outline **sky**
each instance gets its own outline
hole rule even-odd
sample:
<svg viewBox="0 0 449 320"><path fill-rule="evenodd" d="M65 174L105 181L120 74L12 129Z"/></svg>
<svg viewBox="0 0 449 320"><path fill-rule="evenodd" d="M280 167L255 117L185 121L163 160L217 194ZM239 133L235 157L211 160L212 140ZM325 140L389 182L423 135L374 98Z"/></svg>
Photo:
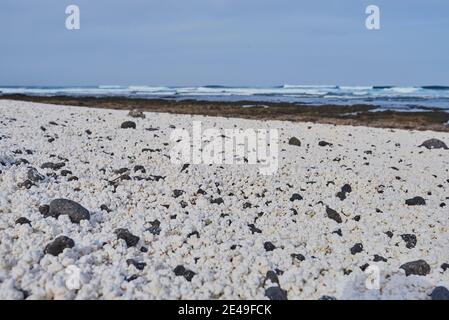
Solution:
<svg viewBox="0 0 449 320"><path fill-rule="evenodd" d="M105 85L243 85L266 86L286 84L321 85L449 85L449 0L184 0L0 0L0 85L38 86ZM380 8L381 30L368 30L365 26L365 8L372 3ZM80 7L81 29L68 31L65 26L66 7L73 4Z"/></svg>

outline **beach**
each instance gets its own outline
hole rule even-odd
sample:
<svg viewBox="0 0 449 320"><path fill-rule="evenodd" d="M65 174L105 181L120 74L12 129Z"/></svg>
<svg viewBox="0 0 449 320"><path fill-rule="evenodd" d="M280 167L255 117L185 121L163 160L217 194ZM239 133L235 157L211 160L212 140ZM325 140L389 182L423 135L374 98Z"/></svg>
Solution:
<svg viewBox="0 0 449 320"><path fill-rule="evenodd" d="M437 286L449 287L449 209L449 149L427 148L424 142L435 138L449 146L446 112L394 113L372 113L369 106L323 107L321 114L311 107L299 111L292 106L260 106L243 108L241 104L212 104L183 101L184 109L175 103L135 100L122 104L120 99L43 98L5 97L0 100L0 299L429 299ZM261 175L258 165L175 164L170 160L171 134L176 127L191 130L195 120L207 128L277 129L279 136L278 169L272 175ZM142 111L133 117L127 113L132 109Z"/></svg>

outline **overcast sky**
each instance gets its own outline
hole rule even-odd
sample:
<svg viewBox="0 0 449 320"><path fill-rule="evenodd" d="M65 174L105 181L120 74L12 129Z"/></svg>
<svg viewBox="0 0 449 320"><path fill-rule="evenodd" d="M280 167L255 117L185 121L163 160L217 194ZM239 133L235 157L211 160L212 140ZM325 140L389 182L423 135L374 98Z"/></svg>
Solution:
<svg viewBox="0 0 449 320"><path fill-rule="evenodd" d="M449 84L449 0L185 0L0 0L0 85L97 85L101 84L134 85L201 85L208 84L241 85L315 84L365 85L395 84L400 85ZM370 4L379 5L381 12L381 31L370 31L365 28L365 7ZM71 4L79 5L81 12L81 30L69 31L65 28L65 7Z"/></svg>

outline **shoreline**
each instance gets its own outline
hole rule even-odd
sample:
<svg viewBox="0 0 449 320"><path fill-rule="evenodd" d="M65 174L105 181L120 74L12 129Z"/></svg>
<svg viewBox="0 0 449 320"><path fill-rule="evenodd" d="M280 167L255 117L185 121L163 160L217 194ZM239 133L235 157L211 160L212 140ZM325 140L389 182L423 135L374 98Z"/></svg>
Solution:
<svg viewBox="0 0 449 320"><path fill-rule="evenodd" d="M24 101L59 105L87 107L122 110L131 110L135 109L145 112L158 112L176 114L184 114L262 120L275 120L297 122L308 122L326 124L360 126L382 128L416 130L427 130L445 132L449 132L449 113L436 109L424 112L409 112L387 111L372 112L379 106L371 105L305 105L290 103L257 102L251 101L223 102L196 100L145 99L139 98L115 97L104 97L98 98L88 97L55 96L49 97L16 94L0 96L0 100L7 100Z"/></svg>

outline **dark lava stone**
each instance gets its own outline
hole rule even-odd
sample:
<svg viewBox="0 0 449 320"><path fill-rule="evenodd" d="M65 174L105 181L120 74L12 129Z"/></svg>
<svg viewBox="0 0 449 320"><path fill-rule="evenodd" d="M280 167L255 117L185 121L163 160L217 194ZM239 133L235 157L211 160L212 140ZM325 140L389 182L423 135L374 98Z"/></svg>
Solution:
<svg viewBox="0 0 449 320"><path fill-rule="evenodd" d="M79 178L75 176L72 176L68 178L67 181L70 181L68 182L73 181L78 181L79 179Z"/></svg>
<svg viewBox="0 0 449 320"><path fill-rule="evenodd" d="M318 300L322 300L327 301L337 300L338 299L332 296L324 295L325 296L321 296Z"/></svg>
<svg viewBox="0 0 449 320"><path fill-rule="evenodd" d="M265 296L269 298L271 300L287 300L287 291L284 290L277 286L272 287L268 288L265 291Z"/></svg>
<svg viewBox="0 0 449 320"><path fill-rule="evenodd" d="M130 282L137 279L138 277L139 276L135 274L125 279L127 282Z"/></svg>
<svg viewBox="0 0 449 320"><path fill-rule="evenodd" d="M31 181L27 179L27 180L24 181L18 184L19 189L20 188L24 188L29 189L33 186L35 186L35 184Z"/></svg>
<svg viewBox="0 0 449 320"><path fill-rule="evenodd" d="M178 265L180 266L176 266L176 267L173 271L175 274L175 276L183 276L184 274L185 271L186 273L186 268L183 267L185 266Z"/></svg>
<svg viewBox="0 0 449 320"><path fill-rule="evenodd" d="M406 247L409 249L411 249L415 247L417 242L417 237L413 234L404 234L400 236L406 243Z"/></svg>
<svg viewBox="0 0 449 320"><path fill-rule="evenodd" d="M44 180L44 176L40 174L37 170L38 169L33 168L29 168L27 175L28 179L34 182L38 182Z"/></svg>
<svg viewBox="0 0 449 320"><path fill-rule="evenodd" d="M65 214L69 216L70 220L74 223L80 223L81 220L90 220L90 214L88 210L76 202L66 199L56 199L51 202L49 208L49 215L56 218L60 215L64 215Z"/></svg>
<svg viewBox="0 0 449 320"><path fill-rule="evenodd" d="M305 259L305 257L301 254L297 254L293 253L295 254L291 254L291 257L300 261L304 261Z"/></svg>
<svg viewBox="0 0 449 320"><path fill-rule="evenodd" d="M418 260L406 263L400 266L401 269L405 270L406 276L413 275L417 275L424 276L430 273L430 267L425 260Z"/></svg>
<svg viewBox="0 0 449 320"><path fill-rule="evenodd" d="M107 205L103 204L100 206L100 210L105 211L109 213L113 210L109 209Z"/></svg>
<svg viewBox="0 0 449 320"><path fill-rule="evenodd" d="M378 262L382 261L383 262L387 262L387 259L379 255L375 254L374 257L373 261L376 262Z"/></svg>
<svg viewBox="0 0 449 320"><path fill-rule="evenodd" d="M288 145L301 146L301 143L299 139L295 137L291 137L293 138L290 138L288 143L290 144Z"/></svg>
<svg viewBox="0 0 449 320"><path fill-rule="evenodd" d="M54 256L57 256L65 250L63 249L74 247L75 243L74 242L71 238L64 236L60 236L53 240L55 241L50 243L45 247L44 252L46 254L50 254Z"/></svg>
<svg viewBox="0 0 449 320"><path fill-rule="evenodd" d="M151 222L150 221L151 227L146 230L148 231L154 235L159 235L161 230L160 225L160 221L157 219Z"/></svg>
<svg viewBox="0 0 449 320"><path fill-rule="evenodd" d="M326 146L332 146L332 143L331 143L324 141L319 141L318 145L323 147Z"/></svg>
<svg viewBox="0 0 449 320"><path fill-rule="evenodd" d="M392 233L394 232L388 231L384 233L390 238L392 238L394 234Z"/></svg>
<svg viewBox="0 0 449 320"><path fill-rule="evenodd" d="M342 220L339 214L334 210L327 206L326 211L328 218L329 218L337 222L338 223L342 223Z"/></svg>
<svg viewBox="0 0 449 320"><path fill-rule="evenodd" d="M431 299L434 300L449 300L449 291L446 287L440 286L439 286L435 288L430 295Z"/></svg>
<svg viewBox="0 0 449 320"><path fill-rule="evenodd" d="M193 277L195 274L196 273L188 269L181 265L179 265L173 270L176 276L184 276L185 279L190 282Z"/></svg>
<svg viewBox="0 0 449 320"><path fill-rule="evenodd" d="M361 266L360 267L361 270L364 271L370 266L368 263L366 263Z"/></svg>
<svg viewBox="0 0 449 320"><path fill-rule="evenodd" d="M266 251L274 251L272 250L276 249L275 245L272 243L268 241L264 243L264 247Z"/></svg>
<svg viewBox="0 0 449 320"><path fill-rule="evenodd" d="M50 209L49 205L43 205L38 207L40 208L38 209L41 214L45 216L45 217L49 215L49 209Z"/></svg>
<svg viewBox="0 0 449 320"><path fill-rule="evenodd" d="M269 270L271 271L267 271L266 276L264 282L266 282L268 280L272 281L271 282L279 284L279 281L277 273L275 271Z"/></svg>
<svg viewBox="0 0 449 320"><path fill-rule="evenodd" d="M190 282L196 273L190 270L186 270L184 274L184 278L188 281Z"/></svg>
<svg viewBox="0 0 449 320"><path fill-rule="evenodd" d="M342 201L346 199L346 194L352 192L352 189L350 185L349 184L345 184L341 189L342 190L335 195Z"/></svg>
<svg viewBox="0 0 449 320"><path fill-rule="evenodd" d="M145 168L141 165L136 165L133 170L135 171L133 172L137 172L140 171L142 173L146 173L146 172Z"/></svg>
<svg viewBox="0 0 449 320"><path fill-rule="evenodd" d="M296 193L295 193L291 196L290 201L294 202L292 201L296 201L299 200L297 201L303 200L303 198L300 194Z"/></svg>
<svg viewBox="0 0 449 320"><path fill-rule="evenodd" d="M136 123L132 121L126 121L122 123L121 126L122 129L130 129L128 128L135 129L136 127Z"/></svg>
<svg viewBox="0 0 449 320"><path fill-rule="evenodd" d="M254 224L248 224L248 228L249 227L251 232L253 233L251 234L258 233L262 233L262 231L256 227L255 226Z"/></svg>
<svg viewBox="0 0 449 320"><path fill-rule="evenodd" d="M128 266L129 265L133 265L136 269L141 270L143 270L147 264L143 262L138 262L134 259L128 259L126 261Z"/></svg>
<svg viewBox="0 0 449 320"><path fill-rule="evenodd" d="M177 189L173 191L173 197L175 198L177 198L186 192L182 191L184 190L179 190Z"/></svg>
<svg viewBox="0 0 449 320"><path fill-rule="evenodd" d="M115 234L116 234L118 239L123 239L126 243L128 247L132 247L136 245L139 242L140 238L136 236L129 232L129 230L122 228L120 228L115 230Z"/></svg>
<svg viewBox="0 0 449 320"><path fill-rule="evenodd" d="M222 197L211 200L211 203L214 204L223 204L224 202L222 198L220 198Z"/></svg>
<svg viewBox="0 0 449 320"><path fill-rule="evenodd" d="M72 173L72 171L68 170L61 170L60 174L63 176L71 175Z"/></svg>
<svg viewBox="0 0 449 320"><path fill-rule="evenodd" d="M356 216L352 219L357 222L359 222L361 218L361 216L359 215Z"/></svg>
<svg viewBox="0 0 449 320"><path fill-rule="evenodd" d="M418 147L424 147L428 149L443 149L447 150L449 149L446 144L442 141L437 139L430 139L425 141Z"/></svg>
<svg viewBox="0 0 449 320"><path fill-rule="evenodd" d="M19 225L28 224L31 226L31 221L28 219L24 217L22 217L18 218L15 222L15 224L21 224Z"/></svg>
<svg viewBox="0 0 449 320"><path fill-rule="evenodd" d="M405 203L410 206L421 205L425 205L426 203L424 199L424 198L418 196L410 199L407 199Z"/></svg>
<svg viewBox="0 0 449 320"><path fill-rule="evenodd" d="M187 238L189 238L193 236L196 236L196 238L200 238L200 235L198 231L192 231L194 232L190 232L187 236Z"/></svg>
<svg viewBox="0 0 449 320"><path fill-rule="evenodd" d="M342 230L340 229L338 229L334 231L333 230L332 234L336 234L340 236L341 238L342 234Z"/></svg>
<svg viewBox="0 0 449 320"><path fill-rule="evenodd" d="M443 263L441 266L441 269L442 267L443 271L447 271L445 270L449 269L449 264L447 263Z"/></svg>
<svg viewBox="0 0 449 320"><path fill-rule="evenodd" d="M356 243L350 250L351 254L354 255L363 251L363 245L360 243Z"/></svg>
<svg viewBox="0 0 449 320"><path fill-rule="evenodd" d="M58 170L65 166L65 163L57 163L47 162L41 165L42 170L43 169L47 169Z"/></svg>
<svg viewBox="0 0 449 320"><path fill-rule="evenodd" d="M148 248L143 246L140 248L140 251L144 253L148 252Z"/></svg>
<svg viewBox="0 0 449 320"><path fill-rule="evenodd" d="M181 208L185 208L189 205L188 204L186 201L182 200L181 199L180 204Z"/></svg>
<svg viewBox="0 0 449 320"><path fill-rule="evenodd" d="M243 209L251 208L252 206L253 205L249 202L245 202L243 205Z"/></svg>

